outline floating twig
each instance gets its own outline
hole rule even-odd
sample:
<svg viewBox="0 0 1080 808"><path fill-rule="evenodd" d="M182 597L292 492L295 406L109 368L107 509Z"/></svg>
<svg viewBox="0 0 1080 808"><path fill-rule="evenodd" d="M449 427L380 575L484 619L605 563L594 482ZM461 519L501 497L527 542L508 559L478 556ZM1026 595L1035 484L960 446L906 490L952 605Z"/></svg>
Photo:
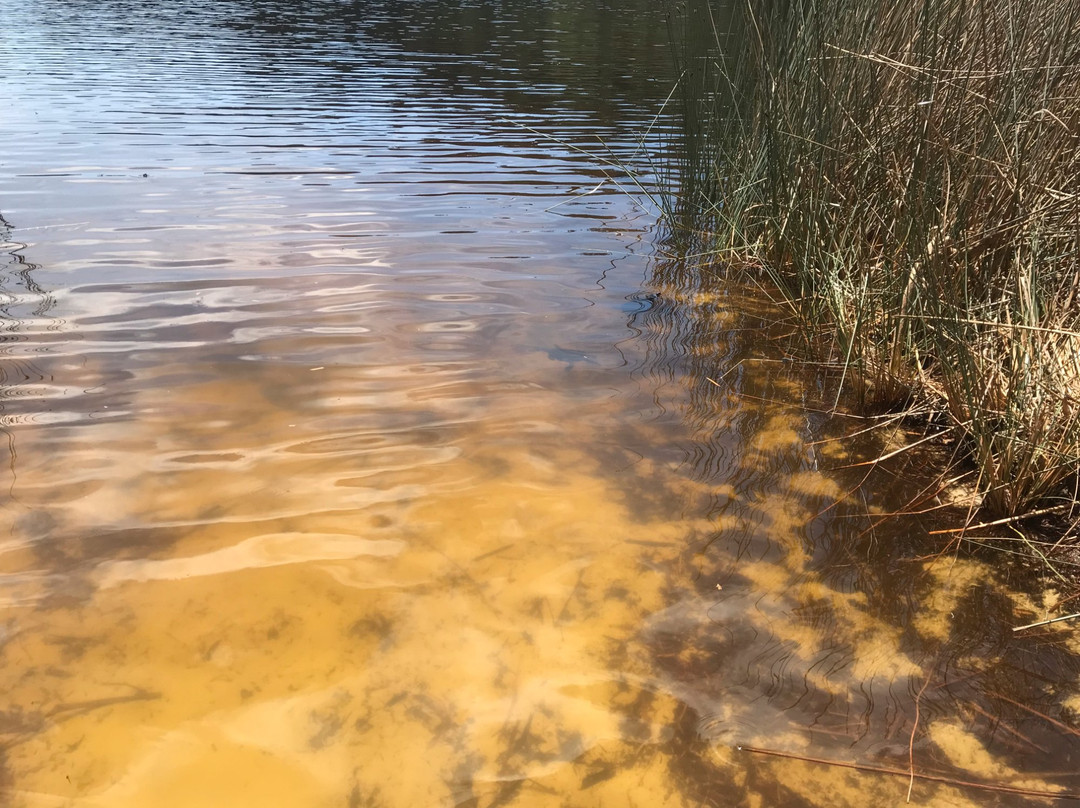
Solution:
<svg viewBox="0 0 1080 808"><path fill-rule="evenodd" d="M1062 616L1012 628L1014 632L1068 620L1074 619L1080 617L1080 612L1068 615Z"/></svg>
<svg viewBox="0 0 1080 808"><path fill-rule="evenodd" d="M1076 736L1080 736L1080 731L1058 720L1023 703L995 691L986 691L986 694L992 697L1011 704L1040 718L1069 734Z"/></svg>
<svg viewBox="0 0 1080 808"><path fill-rule="evenodd" d="M961 425L957 425L926 436L885 454L871 460L836 467L835 470L875 465L891 458L929 441L938 440L946 433L956 428Z"/></svg>
<svg viewBox="0 0 1080 808"><path fill-rule="evenodd" d="M913 721L909 738L908 750L909 770L909 781L905 803L910 803L914 782L916 775L914 757L914 748L915 736L919 725L921 700L922 696L930 682L933 670L932 667L926 675L914 702L915 710L915 715Z"/></svg>
<svg viewBox="0 0 1080 808"><path fill-rule="evenodd" d="M1054 791L961 780L945 776L917 772L913 774L905 770L839 760L813 757L794 753L749 746L738 746L738 750L759 754L818 764L851 769L864 772L906 777L912 776L926 781L935 782L955 787L970 788L1002 793L1051 799L1063 799L1080 800L1080 792Z"/></svg>
<svg viewBox="0 0 1080 808"><path fill-rule="evenodd" d="M740 368L743 364L744 360L740 360L718 377L721 381L732 372ZM723 390L723 386L717 381L710 377L706 377L706 381Z"/></svg>
<svg viewBox="0 0 1080 808"><path fill-rule="evenodd" d="M992 521L955 528L940 529L929 532L929 535L936 535L952 533L962 533L967 531L1009 524L1031 518L1065 510L1074 506L1074 502L1058 505Z"/></svg>
<svg viewBox="0 0 1080 808"><path fill-rule="evenodd" d="M1038 744L1015 728L1003 722L1000 716L994 716L973 702L969 701L965 705L991 722L991 738L998 727L999 728L1009 733L1019 740L1028 748L1034 748L1046 755L1050 754L1048 750ZM1030 777L1032 772L1024 772Z"/></svg>

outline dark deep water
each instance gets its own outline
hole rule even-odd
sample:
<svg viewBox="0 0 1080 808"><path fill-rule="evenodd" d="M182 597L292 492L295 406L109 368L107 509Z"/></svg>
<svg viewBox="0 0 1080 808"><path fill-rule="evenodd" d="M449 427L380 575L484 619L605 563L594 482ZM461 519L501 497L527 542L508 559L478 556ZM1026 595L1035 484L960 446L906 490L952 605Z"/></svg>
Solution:
<svg viewBox="0 0 1080 808"><path fill-rule="evenodd" d="M747 751L757 747L801 756L1042 791L1078 791L1079 631L1066 623L1016 636L1010 627L1059 612L1053 589L1034 599L1011 588L988 559L953 553L931 557L922 522L880 519L920 491L916 469L896 478L840 468L882 447L830 439L863 427L821 415L818 379L777 358L782 329L760 295L667 255L651 194L673 134L667 8L644 0L539 2L79 2L0 0L0 70L5 94L0 174L0 791L7 806L852 806L900 804L907 779ZM911 802L923 805L1021 805L1033 797L915 780Z"/></svg>

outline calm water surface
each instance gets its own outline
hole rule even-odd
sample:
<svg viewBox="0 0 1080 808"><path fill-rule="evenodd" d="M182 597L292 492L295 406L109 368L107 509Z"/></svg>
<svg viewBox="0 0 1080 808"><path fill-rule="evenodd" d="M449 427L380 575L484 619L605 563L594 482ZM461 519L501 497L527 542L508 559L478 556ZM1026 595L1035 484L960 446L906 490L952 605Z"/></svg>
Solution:
<svg viewBox="0 0 1080 808"><path fill-rule="evenodd" d="M872 520L918 494L918 483L883 482L849 494L863 473L841 472L853 443L827 440L860 424L833 424L812 409L822 391L776 358L774 315L752 295L662 257L649 190L671 76L664 10L645 0L534 2L100 2L0 0L0 65L5 106L0 164L0 490L0 795L11 806L766 806L899 804L907 779L747 751L754 747L837 761L1038 790L1078 790L1076 633L1064 625L1017 637L1010 626L1057 612L1053 591L1037 602L1007 590L984 561L964 556L926 559L925 527ZM936 805L1019 805L1029 798L916 780L912 802Z"/></svg>

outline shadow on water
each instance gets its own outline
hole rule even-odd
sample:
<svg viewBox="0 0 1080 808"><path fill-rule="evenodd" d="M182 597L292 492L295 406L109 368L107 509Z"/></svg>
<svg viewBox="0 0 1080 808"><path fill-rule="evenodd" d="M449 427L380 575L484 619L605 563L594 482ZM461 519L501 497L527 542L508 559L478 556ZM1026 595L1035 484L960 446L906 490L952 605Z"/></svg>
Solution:
<svg viewBox="0 0 1080 808"><path fill-rule="evenodd" d="M902 797L907 785L897 778L857 774L839 766L855 764L1014 787L1014 792L983 792L917 782L912 796L938 804L1018 804L1040 792L1080 793L1075 771L1080 755L1080 641L1075 629L1012 632L1012 627L1063 612L1061 584L1008 565L998 553L947 546L929 531L964 521L932 487L940 461L933 450L905 452L884 463L866 464L920 438L912 430L829 414L837 380L815 367L787 361L785 327L751 280L690 258L657 263L649 289L665 303L637 319L650 347L642 370L659 390L679 388L673 399L695 436L685 453L685 473L702 485L712 529L692 538L681 564L696 586L648 622L654 658L684 700L697 733L694 753L679 757L702 805L728 805L758 793L782 805L876 804ZM683 146L675 158L681 194L667 204L675 228L666 235L672 255L698 253L709 238L693 229L714 220L702 211L701 200L714 199L719 144L702 127L722 106L734 127L740 115L715 67L726 60L723 37L740 37L724 16L725 3L691 0L681 6L676 49L681 69ZM737 751L741 746L787 753L787 759Z"/></svg>
<svg viewBox="0 0 1080 808"><path fill-rule="evenodd" d="M658 303L630 320L647 345L638 373L657 394L658 408L675 408L691 433L679 466L708 525L689 536L679 567L690 589L672 588L670 605L649 617L642 635L668 692L680 694L673 765L692 800L704 805L754 804L755 795L774 805L879 805L904 798L905 780L848 769L851 764L902 774L910 770L944 779L939 783L915 780L914 798L922 804L973 805L1041 803L1038 793L1080 792L1075 770L1080 754L1080 640L1073 629L1013 633L1012 627L1058 610L1062 596L1052 585L1002 565L1000 556L943 548L940 537L928 535L950 511L895 516L928 499L922 467L935 459L912 451L872 467L859 461L884 455L919 436L899 427L870 429L862 418L828 415L837 381L816 368L787 360L788 329L760 291L723 269L676 259L657 262L648 289ZM962 782L1005 786L1004 792L960 788ZM654 497L681 496L672 490L652 492Z"/></svg>

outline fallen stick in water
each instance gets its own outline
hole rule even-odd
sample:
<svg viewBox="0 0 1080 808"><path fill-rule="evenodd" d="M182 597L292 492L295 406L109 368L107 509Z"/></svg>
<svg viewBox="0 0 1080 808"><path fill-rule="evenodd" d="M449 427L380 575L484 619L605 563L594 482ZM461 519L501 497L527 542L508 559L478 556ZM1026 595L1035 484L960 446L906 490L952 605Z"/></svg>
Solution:
<svg viewBox="0 0 1080 808"><path fill-rule="evenodd" d="M1021 626L1013 627L1014 632L1031 628L1047 625L1080 617L1080 613L1073 613L1075 614L1066 615Z"/></svg>
<svg viewBox="0 0 1080 808"><path fill-rule="evenodd" d="M908 778L913 777L956 787L978 789L1001 793L1055 799L1063 799L1080 800L1080 792L1058 792L960 780L940 775L928 774L839 760L812 757L794 753L749 746L738 746L737 749L753 753L825 765L852 769L870 773L886 774Z"/></svg>

